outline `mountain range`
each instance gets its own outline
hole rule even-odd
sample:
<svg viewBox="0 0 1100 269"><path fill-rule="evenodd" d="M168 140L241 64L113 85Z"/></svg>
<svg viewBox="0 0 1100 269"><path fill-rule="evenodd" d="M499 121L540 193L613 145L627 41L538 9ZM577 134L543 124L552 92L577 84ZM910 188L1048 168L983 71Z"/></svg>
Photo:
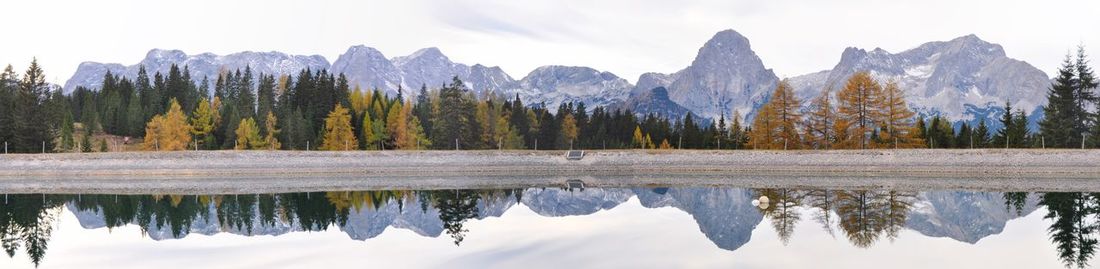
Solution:
<svg viewBox="0 0 1100 269"><path fill-rule="evenodd" d="M528 104L555 107L564 102L584 101L588 107L605 106L631 109L639 113L653 113L671 117L680 117L689 112L704 118L728 117L738 110L749 121L761 105L765 103L779 79L753 51L748 38L733 30L725 30L717 33L701 47L690 65L674 73L644 73L633 83L610 72L579 66L541 66L517 80L498 67L454 63L437 48L425 48L408 55L389 58L374 48L361 45L353 46L331 63L321 56L289 55L278 52L242 52L222 56L209 53L189 55L177 50L152 49L140 63L129 65L83 62L63 87L69 93L77 87L97 88L106 72L132 77L136 75L138 67L144 65L151 74L156 71L165 72L172 63L188 66L193 79L198 82L208 76L211 82L219 72L252 66L254 73L295 75L302 69L326 69L346 75L351 85L366 89L379 89L393 95L402 90L405 96L415 97L421 87L435 88L451 82L451 77L457 77L478 94L494 94L509 98L518 95ZM1001 46L969 35L947 41L928 42L897 54L881 49L846 48L841 54L840 61L832 69L788 78L798 95L805 103L825 90L837 91L855 71L869 71L876 79L897 81L904 91L912 109L925 116L938 115L967 122L985 120L996 128L996 118L1002 114L1005 100L1034 114L1045 101L1044 95L1051 81L1042 71L1025 62L1009 58Z"/></svg>

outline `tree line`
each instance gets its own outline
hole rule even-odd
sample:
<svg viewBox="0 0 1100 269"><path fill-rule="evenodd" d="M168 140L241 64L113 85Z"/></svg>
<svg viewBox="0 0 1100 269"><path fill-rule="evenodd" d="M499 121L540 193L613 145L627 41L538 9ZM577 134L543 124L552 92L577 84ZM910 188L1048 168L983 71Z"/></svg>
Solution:
<svg viewBox="0 0 1100 269"><path fill-rule="evenodd" d="M629 110L600 107L590 109L583 103L566 102L554 109L541 104L527 105L518 95L513 97L474 93L458 78L432 89L423 84L414 97L406 98L407 90L399 88L394 97L379 90L365 90L349 85L345 76L322 70L302 70L295 76L252 73L251 68L224 70L215 78L193 79L187 66L172 65L166 74L148 72L142 66L134 79L107 72L98 91L79 86L68 96L45 82L44 72L35 60L21 76L9 66L0 74L0 127L0 137L7 152L86 152L95 150L92 133L139 138L143 150L208 150L233 149L304 150L485 149L623 149L627 148L666 149L804 149L1100 147L1100 115L1093 110L1100 102L1094 91L1098 84L1081 47L1075 57L1067 56L1048 92L1048 102L1036 133L1028 127L1028 114L1006 102L998 130L991 130L984 120L973 126L936 115L925 117L910 110L901 88L893 81L878 81L866 72L855 72L839 90L825 89L808 103L796 97L787 80L780 81L748 125L738 111L712 120L688 114L682 118L669 118L657 114L637 115ZM107 151L106 142L100 140L98 150Z"/></svg>

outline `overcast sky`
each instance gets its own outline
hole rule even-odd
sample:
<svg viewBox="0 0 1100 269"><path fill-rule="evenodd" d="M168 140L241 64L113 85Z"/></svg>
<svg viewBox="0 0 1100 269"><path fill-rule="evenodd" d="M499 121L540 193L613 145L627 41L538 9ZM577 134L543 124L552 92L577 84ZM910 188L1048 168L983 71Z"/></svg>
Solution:
<svg viewBox="0 0 1100 269"><path fill-rule="evenodd" d="M833 68L845 47L882 48L895 53L928 41L945 40L972 33L987 41L1003 45L1009 57L1027 61L1051 75L1067 52L1082 43L1094 54L1100 53L1100 0L1015 1L1011 0L904 0L886 1L864 0L828 1L806 0L683 0L679 1L597 0L554 0L510 1L506 0L298 1L143 1L111 0L91 1L37 0L0 2L0 23L4 37L0 42L0 64L12 63L20 71L36 56L46 69L49 82L64 83L82 61L115 62L129 65L139 62L150 48L180 49L190 54L206 52L225 54L242 51L280 51L293 54L320 54L332 62L351 45L362 44L377 48L390 58L407 54L424 47L438 47L455 62L500 66L518 80L540 65L578 65L612 72L633 82L642 72L675 72L690 64L700 46L716 32L731 28L748 37L764 64L783 78Z"/></svg>

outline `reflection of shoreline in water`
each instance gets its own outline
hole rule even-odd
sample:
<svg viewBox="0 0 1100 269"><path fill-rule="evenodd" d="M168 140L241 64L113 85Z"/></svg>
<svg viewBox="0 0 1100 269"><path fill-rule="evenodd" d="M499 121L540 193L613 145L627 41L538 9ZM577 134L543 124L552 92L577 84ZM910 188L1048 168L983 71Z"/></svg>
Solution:
<svg viewBox="0 0 1100 269"><path fill-rule="evenodd" d="M43 258L53 222L57 220L62 204L72 212L86 229L137 225L151 239L160 240L186 237L190 233L208 234L227 233L243 235L278 235L296 231L321 231L335 226L355 240L366 240L377 236L390 227L410 230L421 236L437 237L445 233L460 245L468 230L462 226L468 220L500 216L515 204L523 204L539 215L550 217L584 215L611 209L635 195L646 208L671 207L685 211L694 218L701 232L719 248L733 251L748 242L755 227L766 217L784 243L790 239L795 226L803 219L814 222L831 235L838 230L855 246L868 247L885 238L892 240L903 227L931 237L946 237L969 243L1000 232L1008 220L1034 212L1038 202L1052 209L1046 218L1053 218L1060 228L1051 227L1052 237L1067 265L1088 262L1089 242L1072 242L1080 235L1089 240L1095 232L1096 196L1077 193L1051 193L1041 194L961 192L944 191L918 192L879 190L738 189L709 187L666 188L603 189L590 187L583 191L554 188L487 190L368 191L233 195L47 195L35 194L7 195L7 203L0 210L0 235L10 256L22 248L35 263ZM770 197L767 208L755 207L749 202L759 196ZM1090 224L1080 224L1082 218Z"/></svg>

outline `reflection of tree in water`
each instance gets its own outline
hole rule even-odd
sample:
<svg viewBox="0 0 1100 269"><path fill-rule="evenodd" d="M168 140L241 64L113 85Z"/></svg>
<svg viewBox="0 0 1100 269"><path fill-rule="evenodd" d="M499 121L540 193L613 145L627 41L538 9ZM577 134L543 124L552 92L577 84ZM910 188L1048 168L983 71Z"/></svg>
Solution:
<svg viewBox="0 0 1100 269"><path fill-rule="evenodd" d="M853 245L863 248L869 247L884 234L891 240L896 237L898 232L906 220L912 205L915 194L907 192L889 191L854 190L856 191L836 191L836 210L839 217L839 226L845 233Z"/></svg>
<svg viewBox="0 0 1100 269"><path fill-rule="evenodd" d="M1048 230L1059 254L1059 257L1068 268L1075 265L1080 268L1087 267L1089 259L1094 255L1097 244L1095 233L1098 227L1097 215L1100 211L1100 203L1098 203L1098 193L1045 193L1040 196L1039 205L1047 207L1048 212L1043 219L1053 219L1053 222Z"/></svg>
<svg viewBox="0 0 1100 269"><path fill-rule="evenodd" d="M433 193L434 205L439 211L439 218L443 223L443 227L446 231L454 240L455 245L460 245L464 238L467 230L462 227L466 220L478 217L478 204L479 196L476 191L466 190L449 190L447 191L438 191Z"/></svg>
<svg viewBox="0 0 1100 269"><path fill-rule="evenodd" d="M1017 216L1022 215L1028 194L1027 192L1005 192L1001 195L1005 201L1005 206L1006 210L1010 210L1014 208Z"/></svg>
<svg viewBox="0 0 1100 269"><path fill-rule="evenodd" d="M44 195L7 195L4 206L0 206L0 243L9 257L13 257L19 248L24 248L27 254L36 266L40 264L43 259L52 230L52 224L58 217L63 201L50 199Z"/></svg>
<svg viewBox="0 0 1100 269"><path fill-rule="evenodd" d="M831 212L835 210L836 197L835 196L834 191L831 191L822 189L808 190L806 195L807 205L816 209L813 214L814 221L821 225L822 229L827 232L830 236L834 236L833 221Z"/></svg>
<svg viewBox="0 0 1100 269"><path fill-rule="evenodd" d="M759 189L754 191L756 197L765 196L769 198L767 206L760 208L762 214L769 218L781 241L785 246L788 242L796 225L801 218L800 214L796 209L801 206L805 195L804 191L788 189Z"/></svg>

